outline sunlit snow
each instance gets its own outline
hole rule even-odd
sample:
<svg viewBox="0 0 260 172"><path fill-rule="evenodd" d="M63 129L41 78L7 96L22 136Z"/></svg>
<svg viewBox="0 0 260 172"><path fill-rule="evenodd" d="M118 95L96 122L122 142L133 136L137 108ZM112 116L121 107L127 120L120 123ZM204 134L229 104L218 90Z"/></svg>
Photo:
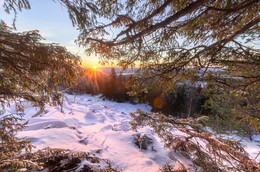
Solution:
<svg viewBox="0 0 260 172"><path fill-rule="evenodd" d="M135 112L137 108L146 111L151 111L151 107L145 104L139 104L135 105L127 103L118 103L104 100L98 96L83 95L79 96L65 95L62 113L60 108L47 106L44 112L35 116L40 109L34 107L29 103L24 103L25 107L25 119L29 120L27 128L17 134L19 138L24 138L31 139L33 144L37 147L33 149L35 150L41 149L46 147L57 148L64 148L79 151L93 152L98 156L102 158L111 160L113 162L113 166L120 166L124 171L133 172L143 171L148 172L158 171L161 166L167 162L171 164L176 164L175 159L180 160L183 164L191 163L183 157L170 150L165 149L157 136L152 134L150 127L139 129L137 133L131 130L129 122L131 119L129 112ZM153 139L153 149L141 150L133 143L133 138L136 133L144 134ZM256 142L244 141L246 145L246 150L250 153L251 157L255 157L259 151ZM15 112L15 106L11 106L7 113Z"/></svg>

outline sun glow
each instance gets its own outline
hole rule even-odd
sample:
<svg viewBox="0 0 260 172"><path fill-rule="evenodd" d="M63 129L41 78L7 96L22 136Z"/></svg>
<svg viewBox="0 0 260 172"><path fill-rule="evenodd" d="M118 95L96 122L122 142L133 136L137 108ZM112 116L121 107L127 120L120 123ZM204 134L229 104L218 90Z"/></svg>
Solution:
<svg viewBox="0 0 260 172"><path fill-rule="evenodd" d="M79 82L84 81L85 83L84 79L87 79L87 82L90 83L91 87L93 87L95 94L98 94L99 92L99 88L100 90L98 82L104 82L104 78L106 78L109 76L100 69L98 69L98 67L94 65L90 68L85 69L85 74L80 78Z"/></svg>

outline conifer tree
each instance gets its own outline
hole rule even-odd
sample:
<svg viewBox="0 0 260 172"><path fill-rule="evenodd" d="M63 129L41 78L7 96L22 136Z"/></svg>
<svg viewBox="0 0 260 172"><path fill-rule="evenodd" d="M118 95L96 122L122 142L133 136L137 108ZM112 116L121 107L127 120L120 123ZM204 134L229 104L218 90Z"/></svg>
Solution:
<svg viewBox="0 0 260 172"><path fill-rule="evenodd" d="M136 96L143 95L150 88L156 87L163 90L167 90L175 87L179 80L188 81L194 85L198 82L204 82L214 86L216 92L220 90L224 95L234 96L236 103L229 115L236 119L238 123L241 121L248 123L256 132L259 132L260 126L259 105L260 72L259 48L252 46L253 41L259 41L259 26L260 18L259 13L260 5L259 0L228 0L224 1L218 0L183 0L179 1L167 0L154 0L134 1L130 0L122 1L110 1L94 0L93 3L98 10L97 17L84 25L85 27L81 27L81 32L77 40L78 44L84 46L89 54L95 53L99 54L101 62L105 63L111 60L118 62L118 65L124 68L131 67L137 65L141 67L142 73L134 78L131 95ZM227 152L227 158L234 157L240 161L245 170L256 171L260 169L259 164L234 152ZM212 149L233 150L230 146L221 144L226 141L216 138L216 140L207 140ZM166 129L162 126L168 125L169 121L166 118L166 123L162 121L158 121L158 117L154 117L155 120L150 125L155 128L156 133L160 129ZM202 139L208 137L196 129L196 134L192 133L187 130L181 130L190 135L191 138L197 136ZM147 124L148 117L144 117L140 111L140 120ZM218 153L220 160L227 161L222 154ZM165 133L167 138L171 138L172 134ZM98 21L99 17L104 19L102 23ZM80 27L82 23L79 21L76 25ZM218 66L220 70L211 70ZM212 170L218 170L219 164L215 164L217 168ZM186 143L185 146L194 145ZM165 135L159 133L162 138ZM168 146L168 141L164 143ZM217 96L213 99L217 100Z"/></svg>
<svg viewBox="0 0 260 172"><path fill-rule="evenodd" d="M72 85L77 76L78 70L78 66L80 62L80 58L67 51L65 47L62 47L57 44L51 43L47 44L42 42L42 37L36 30L25 32L15 32L2 21L0 24L0 105L1 103L0 118L0 171L6 168L10 170L10 167L15 167L19 168L24 167L38 167L37 163L30 161L17 159L24 148L27 152L31 150L32 146L29 140L19 140L15 135L18 131L23 129L25 125L22 119L24 109L23 108L23 102L28 101L43 109L45 104L58 105L62 106L61 99L62 94L59 92L58 88L59 84L68 85ZM4 6L4 7L7 12L19 10L23 8L29 9L31 7L27 1L14 1L6 0ZM6 106L10 106L11 102L16 104L17 114L7 114L5 111Z"/></svg>
<svg viewBox="0 0 260 172"><path fill-rule="evenodd" d="M158 87L166 90L173 87L180 80L189 80L192 84L201 81L214 85L216 91L227 93L235 97L236 103L230 114L239 118L253 127L255 131L259 132L260 127L259 106L260 71L259 50L251 45L254 40L259 41L259 23L260 19L259 10L259 0L184 0L177 1L169 0L146 0L138 1L128 0L124 1L116 0L111 1L97 0L56 0L68 8L68 12L74 26L78 26L80 33L76 43L86 48L87 54L98 53L102 63L117 61L119 66L125 68L137 65L142 68L142 74L134 78L137 84L132 84L133 91L131 94L136 96L141 95L148 90L147 87ZM133 126L150 124L164 141L166 146L178 149L188 149L196 156L211 161L205 165L211 165L211 170L226 170L225 161L230 161L236 170L244 170L259 171L260 167L258 163L246 156L237 144L217 138L201 129L196 123L199 119L186 121L166 118L161 114L145 114L139 111L137 115L133 115L134 121ZM5 0L5 9L20 9L24 7L29 7L27 0ZM209 150L214 156L213 158L199 148L192 138L199 138L205 140L209 145ZM174 137L168 130L173 125L189 136L185 138ZM209 69L220 66L221 70L215 71ZM15 87L11 79L6 84ZM60 77L54 77L54 81L59 81ZM27 94L21 94L26 98ZM174 146L175 142L180 144ZM214 158L220 161L214 161Z"/></svg>
<svg viewBox="0 0 260 172"><path fill-rule="evenodd" d="M259 110L260 67L259 56L259 49L252 44L259 41L259 8L260 4L258 0L228 0L224 1L214 0L183 0L179 1L167 0L163 0L149 1L151 0L137 1L128 0L124 1L108 1L96 0L91 2L98 11L93 13L96 18L92 18L91 22L85 23L84 27L80 27L84 22L78 20L77 26L81 28L81 31L77 41L80 45L84 46L89 54L95 53L99 54L101 62L105 63L112 60L117 62L119 66L125 68L138 65L142 68L142 74L135 78L135 84L131 87L134 91L130 93L135 96L142 95L150 87L158 87L164 90L171 88L175 88L176 84L179 80L185 81L188 80L192 84L199 82L205 82L208 84L214 85L216 89L221 89L240 100L230 115L235 116L252 126L259 133L260 125ZM106 18L103 23L98 22L100 18ZM211 70L216 67L220 70ZM79 16L82 12L78 10ZM88 3L82 0L82 3Z"/></svg>

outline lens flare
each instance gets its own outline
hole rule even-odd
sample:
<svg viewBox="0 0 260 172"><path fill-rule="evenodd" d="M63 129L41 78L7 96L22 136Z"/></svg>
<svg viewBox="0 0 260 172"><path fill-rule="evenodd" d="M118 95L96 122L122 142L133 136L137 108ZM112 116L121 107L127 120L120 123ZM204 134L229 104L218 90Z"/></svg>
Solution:
<svg viewBox="0 0 260 172"><path fill-rule="evenodd" d="M158 109L162 109L165 105L165 101L164 101L163 97L159 96L155 98L153 102L153 106Z"/></svg>

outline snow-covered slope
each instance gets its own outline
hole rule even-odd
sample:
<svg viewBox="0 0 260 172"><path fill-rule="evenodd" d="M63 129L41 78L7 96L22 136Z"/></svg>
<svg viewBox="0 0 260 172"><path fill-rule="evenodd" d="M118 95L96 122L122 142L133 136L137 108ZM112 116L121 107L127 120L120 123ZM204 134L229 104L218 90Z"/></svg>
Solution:
<svg viewBox="0 0 260 172"><path fill-rule="evenodd" d="M145 104L134 105L127 103L119 103L103 100L97 96L84 95L75 97L71 95L66 95L67 98L64 100L63 113L60 110L60 108L47 106L46 111L37 117L32 117L39 109L32 107L28 103L25 113L29 115L24 117L29 120L28 127L23 131L18 133L18 137L31 139L34 146L36 146L35 150L44 148L48 146L52 148L64 148L79 151L94 152L102 158L110 160L114 162L113 166L120 166L125 171L133 172L134 171L156 171L166 162L175 163L168 157L168 151L164 149L162 144L151 133L150 129L148 128L141 129L138 133L145 134L154 140L153 147L154 151L150 150L140 150L133 142L135 132L131 130L129 123L131 119L129 113L134 112L139 108L145 111L150 111L151 107ZM99 154L95 152L100 152Z"/></svg>
<svg viewBox="0 0 260 172"><path fill-rule="evenodd" d="M94 153L101 158L112 160L114 166L118 166L129 172L149 172L158 171L159 167L168 162L171 164L177 164L173 160L176 158L185 164L189 163L179 155L177 155L172 151L165 149L157 136L152 135L149 127L143 128L136 132L132 131L129 122L131 119L129 112L135 112L137 108L146 111L150 111L151 107L145 104L134 105L127 103L118 103L104 100L98 96L83 95L79 96L65 95L62 113L60 108L47 106L44 113L36 115L39 109L32 107L30 103L25 103L25 119L29 120L28 127L17 134L19 138L26 138L32 140L32 144L36 146L35 150L41 149L46 147L57 148L64 148L79 151L93 152ZM153 144L146 150L140 150L140 148L134 144L134 135L139 134L145 134L153 140ZM246 149L251 155L251 157L255 157L259 150L256 142L243 142L247 145ZM16 108L12 107L7 111L10 113L14 112Z"/></svg>

